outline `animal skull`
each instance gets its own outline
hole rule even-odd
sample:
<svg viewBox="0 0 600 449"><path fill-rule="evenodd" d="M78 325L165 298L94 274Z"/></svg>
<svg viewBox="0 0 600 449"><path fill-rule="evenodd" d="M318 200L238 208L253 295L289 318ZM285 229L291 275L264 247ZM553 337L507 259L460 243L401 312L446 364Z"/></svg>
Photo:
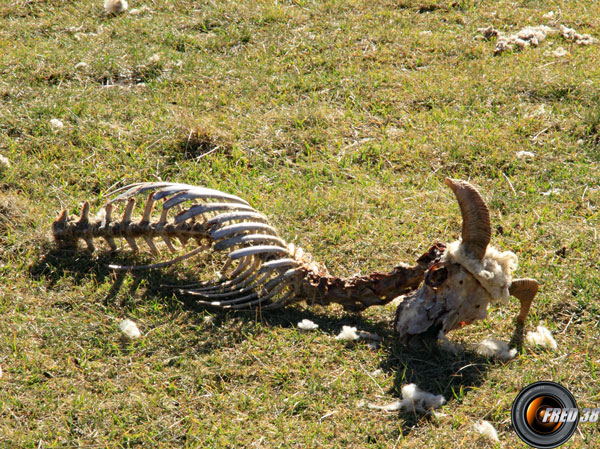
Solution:
<svg viewBox="0 0 600 449"><path fill-rule="evenodd" d="M538 282L532 279L512 280L511 275L517 264L517 256L510 252L500 252L489 245L491 234L489 211L484 201L475 188L465 181L446 179L445 183L452 189L459 203L463 220L462 239L447 246L441 255L431 263L424 275L424 283L420 289L407 297L398 307L394 327L402 338L438 329L445 333L486 317L488 306L496 302L507 303L510 294L521 300L521 309L517 321L523 324L538 288Z"/></svg>

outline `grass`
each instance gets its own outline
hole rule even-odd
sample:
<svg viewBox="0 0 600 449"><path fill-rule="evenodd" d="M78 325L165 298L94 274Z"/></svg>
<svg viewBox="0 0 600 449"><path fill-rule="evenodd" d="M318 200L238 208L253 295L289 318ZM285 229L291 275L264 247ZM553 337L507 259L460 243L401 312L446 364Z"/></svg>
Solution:
<svg viewBox="0 0 600 449"><path fill-rule="evenodd" d="M11 168L0 168L0 361L0 443L5 447L333 447L363 448L424 447L524 447L510 426L510 406L520 388L542 378L561 382L571 390L582 408L599 406L599 276L600 128L598 89L600 46L578 47L555 35L537 47L493 57L494 42L475 39L478 27L491 25L508 32L529 25L561 23L597 37L600 22L595 1L452 2L438 1L145 1L151 12L106 18L100 1L28 1L0 5L0 153L11 161ZM161 179L209 186L242 196L270 216L285 238L304 247L336 274L347 275L414 261L434 240L453 241L460 233L459 209L442 179L446 176L469 179L479 187L491 209L496 246L516 251L520 259L519 275L537 278L542 284L526 329L543 322L558 337L558 354L526 347L516 359L502 365L468 353L452 357L430 344L402 347L391 333L392 305L353 316L332 308L311 310L298 306L274 314L227 314L204 310L159 288L177 272L117 276L106 269L109 255L57 252L49 234L50 223L64 206L74 212L85 198L98 208L108 188L118 183ZM359 401L392 402L407 381L447 398L441 420L356 407ZM492 309L487 320L450 335L454 341L475 342L491 336L509 339L518 307L515 302L507 309ZM379 350L333 340L345 323L385 337ZM567 447L590 447L599 439L598 424L582 424ZM118 322L127 316L137 322L144 336L131 344L119 339ZM498 429L501 443L493 445L474 434L473 424L484 417ZM294 325L305 317L321 325L318 332L302 334ZM533 160L518 159L520 149L536 153ZM557 58L550 52L561 45L569 54ZM49 124L54 117L65 126L55 132ZM542 17L552 9L554 20Z"/></svg>

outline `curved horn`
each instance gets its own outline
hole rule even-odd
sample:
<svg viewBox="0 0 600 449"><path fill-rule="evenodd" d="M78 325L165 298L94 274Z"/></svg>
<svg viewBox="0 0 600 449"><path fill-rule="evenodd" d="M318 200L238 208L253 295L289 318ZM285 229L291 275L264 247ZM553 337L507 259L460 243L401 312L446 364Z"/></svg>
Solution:
<svg viewBox="0 0 600 449"><path fill-rule="evenodd" d="M453 191L458 201L463 219L462 232L462 242L465 246L465 250L474 256L479 260L483 259L491 237L491 231L489 211L483 199L479 193L472 185L465 181L457 180L446 178L445 182Z"/></svg>
<svg viewBox="0 0 600 449"><path fill-rule="evenodd" d="M520 324L524 323L529 311L532 301L537 293L539 284L535 279L519 279L513 281L509 287L509 293L521 301L521 308L517 320Z"/></svg>

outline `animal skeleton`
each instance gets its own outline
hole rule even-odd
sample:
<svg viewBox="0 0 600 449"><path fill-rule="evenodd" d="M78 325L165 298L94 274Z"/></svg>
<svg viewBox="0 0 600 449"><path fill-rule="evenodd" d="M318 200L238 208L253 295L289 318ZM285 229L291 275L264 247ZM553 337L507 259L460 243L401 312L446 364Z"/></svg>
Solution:
<svg viewBox="0 0 600 449"><path fill-rule="evenodd" d="M445 183L452 189L458 201L463 219L462 240L447 245L436 243L418 259L415 266L400 265L388 273L375 273L343 279L333 276L300 249L280 238L267 219L239 197L212 189L177 183L151 182L132 184L112 192L113 198L103 207L96 220L90 220L88 202L82 203L80 217L70 217L65 209L51 227L58 247L75 246L80 239L85 241L90 251L94 251L93 239L104 239L112 250L117 250L115 238L123 238L135 253L143 240L154 255L159 253L156 241L160 239L169 251L174 252L176 239L184 249L191 240L196 246L186 253L164 262L137 266L110 265L113 269L130 270L160 268L209 251L227 254L221 278L211 283L202 282L181 287L178 292L194 296L202 304L229 309L259 308L266 310L279 308L293 302L306 301L309 305L339 303L347 310L359 311L375 305L384 305L399 296L411 292L398 307L394 327L402 337L440 330L444 333L485 317L490 303L507 302L509 293L519 299L522 305L516 321L524 323L532 301L537 292L538 282L532 279L511 280L511 272L516 266L516 256L509 252L502 253L489 246L491 234L489 211L484 201L475 188L465 181L446 179ZM137 196L148 194L140 218L133 219ZM113 220L114 207L124 203L123 213L120 219ZM162 202L159 213L155 208L156 202Z"/></svg>

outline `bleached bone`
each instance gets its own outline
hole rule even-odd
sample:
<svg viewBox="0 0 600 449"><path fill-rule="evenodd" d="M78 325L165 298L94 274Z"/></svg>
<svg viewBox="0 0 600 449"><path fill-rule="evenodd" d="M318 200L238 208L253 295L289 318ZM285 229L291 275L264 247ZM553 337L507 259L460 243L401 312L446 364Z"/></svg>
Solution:
<svg viewBox="0 0 600 449"><path fill-rule="evenodd" d="M195 205L191 207L187 210L175 216L175 223L180 223L185 221L190 218L205 214L209 212L226 210L249 211L254 211L250 206L241 205L237 204L219 203L215 203L213 204L209 204ZM163 207L167 207L167 203L164 203Z"/></svg>
<svg viewBox="0 0 600 449"><path fill-rule="evenodd" d="M191 294L201 293L212 294L216 292L223 297L230 296L246 292L259 286L276 270L280 268L297 267L299 263L287 258L264 263L260 269L250 270L246 273L243 273L230 281L206 287L195 288L198 284L183 286L187 288L185 292ZM257 259L256 267L260 266L260 259Z"/></svg>
<svg viewBox="0 0 600 449"><path fill-rule="evenodd" d="M179 290L194 296L199 296L207 298L227 298L233 296L238 296L236 303L239 302L239 295L244 294L250 291L256 291L260 292L263 288L270 288L281 281L288 278L289 274L285 278L278 276L270 281L271 277L276 271L272 269L261 268L244 281L244 279L234 282L228 282L225 289L211 290L199 289ZM242 298L251 299L255 298L246 295ZM294 270L289 270L285 273L292 273ZM260 298L260 294L255 297ZM238 276L238 279L243 276ZM240 285L245 284L244 287ZM262 274L260 278L258 277Z"/></svg>
<svg viewBox="0 0 600 449"><path fill-rule="evenodd" d="M248 243L271 243L286 248L285 242L279 238L271 235L257 234L251 234L249 235L238 235L235 237L225 240L221 241L214 246L215 251L219 251L224 250L236 245Z"/></svg>
<svg viewBox="0 0 600 449"><path fill-rule="evenodd" d="M243 223L239 223L225 226L221 228L211 231L210 236L215 240L228 237L242 233L247 231L251 231L270 232L274 235L276 235L276 230L269 225L264 223L244 222Z"/></svg>
<svg viewBox="0 0 600 449"><path fill-rule="evenodd" d="M218 283L214 283L208 286L204 286L199 288L195 288L190 290L196 293L232 292L240 288L240 284L250 282L254 279L256 279L261 272L260 268L261 262L260 258L248 258L247 263L245 266L246 270L242 271L236 276L226 281L222 281Z"/></svg>
<svg viewBox="0 0 600 449"><path fill-rule="evenodd" d="M222 224L229 221L240 221L250 219L254 221L268 222L265 216L257 212L235 212L229 213L221 214L207 221L207 226L221 225Z"/></svg>
<svg viewBox="0 0 600 449"><path fill-rule="evenodd" d="M159 255L161 245L177 255L170 260L144 265L131 266L109 265L114 269L126 270L157 269L191 258L205 251L223 255L224 261L220 278L213 282L200 282L172 287L206 305L235 309L258 307L265 310L281 307L292 302L306 301L309 305L338 303L348 310L359 311L371 306L386 304L399 296L415 290L425 281L419 290L407 296L397 309L395 328L403 337L422 333L435 328L446 332L486 316L488 304L506 301L510 293L522 302L518 321L523 324L537 290L537 281L530 279L512 280L511 273L516 264L516 256L508 252L500 253L489 246L491 235L489 211L484 201L475 188L467 182L447 179L446 183L456 195L463 218L462 240L448 245L436 243L411 266L399 265L390 272L343 278L332 276L301 249L285 242L264 216L239 197L208 188L168 182L130 184L108 194L110 198L95 221L90 219L88 203L83 203L79 217L70 217L64 210L52 226L54 237L59 246L73 246L83 239L90 251L94 250L93 239L105 240L113 251L117 248L115 239L124 239L134 252L139 250L138 241L142 240L154 255ZM114 220L114 209L121 204L121 219ZM183 253L183 248L193 241L197 246ZM174 240L182 243L179 251L174 245ZM136 207L136 198L143 198L142 203ZM134 217L138 208L141 212L139 219Z"/></svg>

